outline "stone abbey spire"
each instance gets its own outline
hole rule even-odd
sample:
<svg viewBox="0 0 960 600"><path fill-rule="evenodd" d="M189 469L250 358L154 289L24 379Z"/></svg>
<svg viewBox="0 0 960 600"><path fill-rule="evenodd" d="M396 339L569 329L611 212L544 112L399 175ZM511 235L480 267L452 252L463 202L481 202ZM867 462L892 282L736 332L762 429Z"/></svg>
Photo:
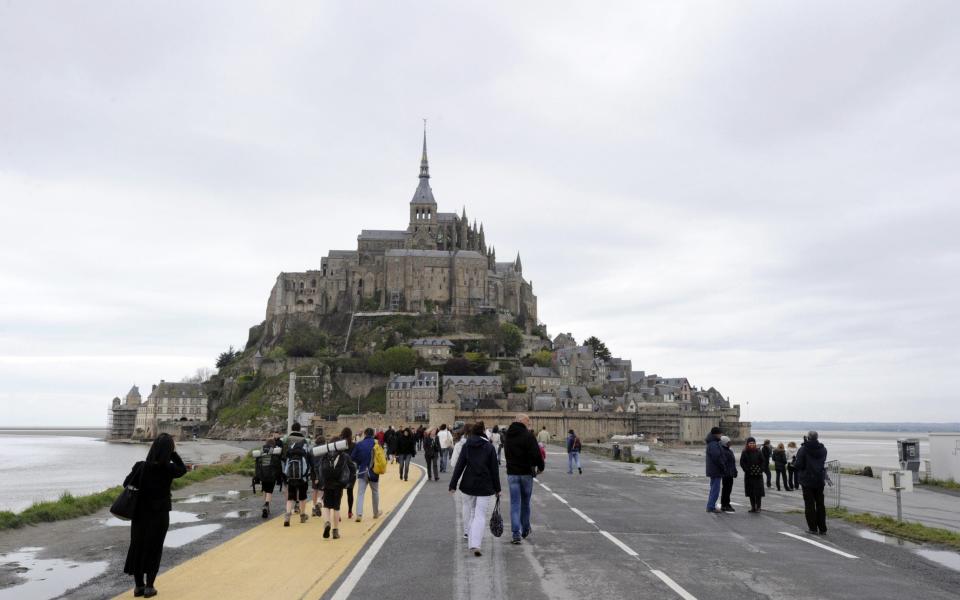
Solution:
<svg viewBox="0 0 960 600"><path fill-rule="evenodd" d="M424 179L430 179L427 152L426 125L424 122L423 145L419 178Z"/></svg>
<svg viewBox="0 0 960 600"><path fill-rule="evenodd" d="M420 166L419 183L410 204L432 205L435 213L435 202L429 182L430 177L427 153L426 124L424 125L423 144ZM430 207L424 206L421 213L431 214Z"/></svg>

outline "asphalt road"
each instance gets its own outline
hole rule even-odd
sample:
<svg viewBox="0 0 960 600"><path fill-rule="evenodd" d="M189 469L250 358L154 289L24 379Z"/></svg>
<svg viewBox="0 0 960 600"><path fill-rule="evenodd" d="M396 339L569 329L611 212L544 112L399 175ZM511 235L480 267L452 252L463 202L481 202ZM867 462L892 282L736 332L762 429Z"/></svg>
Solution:
<svg viewBox="0 0 960 600"><path fill-rule="evenodd" d="M425 482L409 501L409 509L372 545L324 598L352 597L493 598L561 599L609 596L639 598L767 598L812 599L837 598L957 598L960 572L926 561L910 549L862 538L855 527L831 521L828 536L808 536L802 516L768 511L755 515L741 509L735 514L715 515L705 513L705 478L654 479L640 476L636 466L585 457L584 475L566 475L564 455L550 454L547 469L533 490L533 534L519 546L509 544L509 506L505 472L501 471L507 532L497 540L487 533L479 559L468 552L460 524L458 499L447 492L449 472L438 482ZM734 502L745 502L740 485L734 487ZM773 500L773 509L787 505Z"/></svg>

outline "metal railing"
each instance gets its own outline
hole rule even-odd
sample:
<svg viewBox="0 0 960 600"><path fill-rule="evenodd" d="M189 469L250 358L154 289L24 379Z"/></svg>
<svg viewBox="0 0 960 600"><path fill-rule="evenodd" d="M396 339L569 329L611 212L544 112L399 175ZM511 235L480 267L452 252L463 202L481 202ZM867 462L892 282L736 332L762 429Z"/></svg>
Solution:
<svg viewBox="0 0 960 600"><path fill-rule="evenodd" d="M828 486L827 491L828 497L832 500L834 508L840 508L841 504L841 481L842 475L840 461L838 460L827 461L826 469L829 480L832 482L832 486Z"/></svg>

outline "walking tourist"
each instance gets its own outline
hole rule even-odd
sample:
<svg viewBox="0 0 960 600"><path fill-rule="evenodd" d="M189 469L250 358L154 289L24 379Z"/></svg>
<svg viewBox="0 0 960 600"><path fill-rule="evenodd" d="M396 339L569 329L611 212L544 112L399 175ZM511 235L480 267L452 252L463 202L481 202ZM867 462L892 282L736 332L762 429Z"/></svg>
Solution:
<svg viewBox="0 0 960 600"><path fill-rule="evenodd" d="M311 471L308 457L310 448L298 422L294 422L283 446L282 459L284 477L287 483L288 491L283 527L289 527L294 503L306 503L308 480ZM304 505L300 513L300 523L305 523L308 519Z"/></svg>
<svg viewBox="0 0 960 600"><path fill-rule="evenodd" d="M373 470L374 446L378 446L382 450L374 436L373 428L367 428L364 432L364 439L357 443L351 452L351 459L356 465L358 485L358 491L356 501L356 523L362 520L365 492L367 487L371 487L373 515L376 519L379 515L379 477Z"/></svg>
<svg viewBox="0 0 960 600"><path fill-rule="evenodd" d="M507 429L503 437L504 453L510 496L510 510L512 543L517 545L531 533L530 516L530 504L533 487L533 476L543 472L545 466L538 443L530 428L530 418L525 414L519 414Z"/></svg>
<svg viewBox="0 0 960 600"><path fill-rule="evenodd" d="M321 456L320 468L317 477L323 493L323 515L325 522L322 536L325 540L331 537L331 527L333 539L339 539L340 509L344 490L349 482L350 474L350 460L348 452L332 450ZM335 436L330 442L330 445L342 439Z"/></svg>
<svg viewBox="0 0 960 600"><path fill-rule="evenodd" d="M312 516L320 518L322 515L322 501L321 492L320 475L322 456L317 456L312 453L308 456L310 463L310 470L312 486ZM326 444L326 439L322 434L318 434L313 441L314 447L322 446Z"/></svg>
<svg viewBox="0 0 960 600"><path fill-rule="evenodd" d="M458 487L462 495L462 513L464 525L467 530L468 547L478 558L482 554L480 549L487 522L487 513L494 495L499 497L501 490L498 467L494 448L484 435L484 426L482 422L474 424L469 436L464 436L466 440L455 465L449 488L452 494Z"/></svg>
<svg viewBox="0 0 960 600"><path fill-rule="evenodd" d="M545 445L551 441L551 434L544 425L541 430L537 435L537 439L538 443Z"/></svg>
<svg viewBox="0 0 960 600"><path fill-rule="evenodd" d="M747 444L740 457L740 467L744 474L745 494L750 500L751 506L750 513L757 513L761 511L762 498L765 494L764 485L764 464L766 460L757 445L754 437L747 437Z"/></svg>
<svg viewBox="0 0 960 600"><path fill-rule="evenodd" d="M495 425L492 429L488 435L489 440L495 449L497 453L497 459L498 465L501 464L502 441L499 426Z"/></svg>
<svg viewBox="0 0 960 600"><path fill-rule="evenodd" d="M437 435L441 451L439 463L440 468L440 472L446 472L451 455L454 443L452 434L448 429L446 424L441 424Z"/></svg>
<svg viewBox="0 0 960 600"><path fill-rule="evenodd" d="M792 492L800 488L799 484L795 464L797 450L797 445L794 441L790 441L787 445L786 449L787 459L787 469L789 485Z"/></svg>
<svg viewBox="0 0 960 600"><path fill-rule="evenodd" d="M391 464L397 459L397 443L399 440L399 431L394 430L393 426L389 426L385 434L385 440L388 460Z"/></svg>
<svg viewBox="0 0 960 600"><path fill-rule="evenodd" d="M397 458L399 466L399 472L401 480L408 481L410 463L416 454L416 441L409 427L402 430L397 440L396 446Z"/></svg>
<svg viewBox="0 0 960 600"><path fill-rule="evenodd" d="M169 513L172 507L170 490L172 481L186 474L186 467L175 450L174 440L169 434L161 433L153 442L144 461L137 462L123 482L123 486L134 485L139 489L136 506L131 524L130 541L123 572L134 577L134 596L153 597L158 593L154 585L161 561L164 540L169 526Z"/></svg>
<svg viewBox="0 0 960 600"><path fill-rule="evenodd" d="M357 465L351 458L347 464L350 472L349 476L349 480L345 489L348 508L348 519L353 519L354 495L353 489L357 479ZM349 457L355 445L353 433L351 428L346 427L341 431L340 440L347 440L348 444L345 454Z"/></svg>
<svg viewBox="0 0 960 600"><path fill-rule="evenodd" d="M573 429L569 429L566 444L568 456L568 474L572 474L574 466L575 464L579 474L582 474L582 470L580 460L580 455L582 447L581 440L576 435Z"/></svg>
<svg viewBox="0 0 960 600"><path fill-rule="evenodd" d="M720 441L720 445L723 455L724 474L723 474L720 499L721 511L726 512L736 512L731 503L731 494L734 480L738 474L736 463L736 458L730 447L731 439L726 436L721 436Z"/></svg>
<svg viewBox="0 0 960 600"><path fill-rule="evenodd" d="M797 453L795 465L804 500L805 514L809 533L822 535L827 533L826 520L826 511L824 501L824 489L826 482L826 475L825 466L827 455L827 449L819 440L817 431L809 431Z"/></svg>
<svg viewBox="0 0 960 600"><path fill-rule="evenodd" d="M424 457L428 473L428 481L439 481L439 469L438 464L440 451L439 441L436 434L436 430L431 429L424 432L423 447Z"/></svg>
<svg viewBox="0 0 960 600"><path fill-rule="evenodd" d="M272 435L266 439L260 451L260 456L255 459L254 485L259 482L264 497L264 501L261 512L262 518L267 519L270 514L270 506L275 486L281 475L281 470L279 448L276 444L276 439Z"/></svg>
<svg viewBox="0 0 960 600"><path fill-rule="evenodd" d="M722 479L725 472L723 452L720 443L722 432L720 428L715 426L711 430L705 439L706 449L706 475L709 479L709 490L706 511L710 513L719 513L723 512L716 505L721 493Z"/></svg>
<svg viewBox="0 0 960 600"><path fill-rule="evenodd" d="M770 463L772 451L771 441L768 439L763 442L761 452L765 461L763 466L764 468L764 473L766 480L766 488L772 488L771 479Z"/></svg>
<svg viewBox="0 0 960 600"><path fill-rule="evenodd" d="M772 453L772 458L775 466L776 476L776 487L779 492L781 489L781 478L783 481L783 486L786 491L791 491L791 487L788 479L786 470L787 464L787 454L783 443L779 443L776 448Z"/></svg>

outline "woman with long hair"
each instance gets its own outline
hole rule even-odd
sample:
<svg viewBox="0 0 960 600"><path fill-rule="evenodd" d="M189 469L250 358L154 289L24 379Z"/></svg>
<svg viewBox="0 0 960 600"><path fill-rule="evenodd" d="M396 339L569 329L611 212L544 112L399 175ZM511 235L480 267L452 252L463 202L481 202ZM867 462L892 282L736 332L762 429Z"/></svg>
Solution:
<svg viewBox="0 0 960 600"><path fill-rule="evenodd" d="M350 470L350 478L346 490L348 509L348 519L353 519L354 494L353 489L357 479L357 466L354 461L350 458L352 451L355 446L354 436L350 427L344 427L340 435L340 440L346 440L348 444L348 448L343 453L349 460L347 465Z"/></svg>
<svg viewBox="0 0 960 600"><path fill-rule="evenodd" d="M485 429L482 422L477 422L473 427L459 454L449 486L450 493L454 493L458 487L462 495L462 516L469 549L478 557L482 554L480 549L486 525L487 513L494 495L499 497L501 490L496 451L485 435Z"/></svg>
<svg viewBox="0 0 960 600"><path fill-rule="evenodd" d="M161 561L163 544L169 525L169 513L172 507L171 498L171 485L173 480L186 474L186 468L182 460L176 452L173 438L168 433L161 433L153 442L144 461L138 461L123 482L123 486L133 485L138 488L136 507L131 525L131 540L124 567L124 573L134 576L135 585L134 596L153 597L158 593L154 585Z"/></svg>
<svg viewBox="0 0 960 600"><path fill-rule="evenodd" d="M399 471L401 480L408 481L410 462L416 454L416 450L415 439L410 428L406 427L398 437L397 446L397 457L399 465Z"/></svg>

